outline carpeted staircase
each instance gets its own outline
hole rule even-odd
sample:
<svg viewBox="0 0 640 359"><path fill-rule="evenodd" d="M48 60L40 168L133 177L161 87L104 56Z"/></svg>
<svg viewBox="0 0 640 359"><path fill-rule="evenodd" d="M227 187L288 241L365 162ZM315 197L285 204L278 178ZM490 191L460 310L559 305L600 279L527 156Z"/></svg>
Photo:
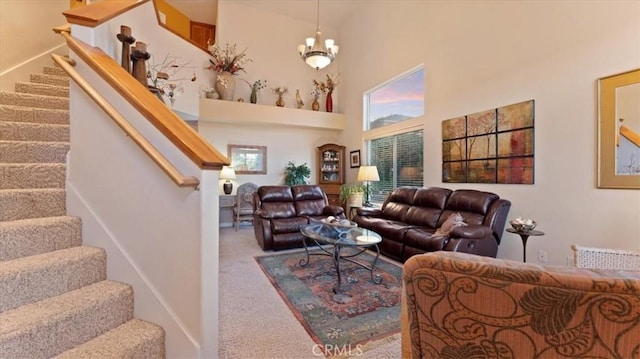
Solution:
<svg viewBox="0 0 640 359"><path fill-rule="evenodd" d="M133 318L133 289L128 285L106 279L106 252L102 249L82 245L82 224L80 218L67 216L65 205L65 158L69 148L69 78L59 67L45 67L43 73L31 75L31 82L17 82L14 93L0 92L0 358L165 358L164 330L159 326Z"/></svg>

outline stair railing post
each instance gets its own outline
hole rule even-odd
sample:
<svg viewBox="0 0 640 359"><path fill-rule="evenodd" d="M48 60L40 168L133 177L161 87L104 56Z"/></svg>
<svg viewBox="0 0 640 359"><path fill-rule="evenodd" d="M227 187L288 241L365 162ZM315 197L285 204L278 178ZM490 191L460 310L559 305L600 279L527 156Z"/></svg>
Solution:
<svg viewBox="0 0 640 359"><path fill-rule="evenodd" d="M130 27L121 24L121 33L117 34L117 38L122 44L122 50L121 65L127 72L131 73L131 53L130 49L131 45L135 42L135 38L131 36L132 32Z"/></svg>
<svg viewBox="0 0 640 359"><path fill-rule="evenodd" d="M132 73L135 78L146 87L148 87L147 77L146 62L150 57L150 54L146 51L147 47L146 43L140 42L136 42L136 45L132 48L131 58L133 62L133 71Z"/></svg>

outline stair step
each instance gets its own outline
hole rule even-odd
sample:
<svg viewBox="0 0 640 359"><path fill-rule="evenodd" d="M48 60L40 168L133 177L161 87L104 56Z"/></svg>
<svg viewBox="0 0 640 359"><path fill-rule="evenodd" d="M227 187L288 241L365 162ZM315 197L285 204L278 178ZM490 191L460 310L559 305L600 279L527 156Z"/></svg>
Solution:
<svg viewBox="0 0 640 359"><path fill-rule="evenodd" d="M69 87L65 86L60 86L45 84L29 82L16 82L15 87L15 93L26 93L62 97L69 97Z"/></svg>
<svg viewBox="0 0 640 359"><path fill-rule="evenodd" d="M0 189L25 189L48 188L64 188L66 177L66 165L62 163L0 163Z"/></svg>
<svg viewBox="0 0 640 359"><path fill-rule="evenodd" d="M0 298L0 312L2 312L81 288L106 279L106 254L104 249L86 246L79 246L70 248L2 262L0 266L0 284L3 294Z"/></svg>
<svg viewBox="0 0 640 359"><path fill-rule="evenodd" d="M18 258L36 255L53 251L79 246L82 244L82 224L80 218L68 216L60 216L58 217L51 217L35 218L11 221L0 222L0 261L6 261Z"/></svg>
<svg viewBox="0 0 640 359"><path fill-rule="evenodd" d="M0 190L0 221L11 221L23 219L46 217L64 216L66 213L65 194L65 190L61 189L12 189L10 190Z"/></svg>
<svg viewBox="0 0 640 359"><path fill-rule="evenodd" d="M47 75L52 75L64 77L69 77L67 73L62 68L54 66L44 66L43 69L43 73Z"/></svg>
<svg viewBox="0 0 640 359"><path fill-rule="evenodd" d="M44 108L68 110L69 108L69 99L60 97L39 95L9 92L2 91L4 92L0 92L0 104L40 108Z"/></svg>
<svg viewBox="0 0 640 359"><path fill-rule="evenodd" d="M0 121L19 122L41 123L62 124L69 124L69 110L49 109L4 105L0 105Z"/></svg>
<svg viewBox="0 0 640 359"><path fill-rule="evenodd" d="M52 75L42 74L30 74L30 81L36 83L40 83L61 86L69 86L69 79L68 77Z"/></svg>
<svg viewBox="0 0 640 359"><path fill-rule="evenodd" d="M18 122L12 122L2 121L0 124L0 140L19 141L32 141L55 142L69 142L69 125L55 124L30 123Z"/></svg>
<svg viewBox="0 0 640 359"><path fill-rule="evenodd" d="M0 140L0 163L66 163L66 155L71 145L67 142L50 142L28 141L6 141Z"/></svg>
<svg viewBox="0 0 640 359"><path fill-rule="evenodd" d="M49 358L80 345L109 331L132 319L133 313L133 289L128 285L106 280L76 290L0 313L0 352L4 358Z"/></svg>
<svg viewBox="0 0 640 359"><path fill-rule="evenodd" d="M54 359L76 359L99 358L165 358L165 337L164 330L159 326L137 319L133 319L118 327L79 346L54 357Z"/></svg>

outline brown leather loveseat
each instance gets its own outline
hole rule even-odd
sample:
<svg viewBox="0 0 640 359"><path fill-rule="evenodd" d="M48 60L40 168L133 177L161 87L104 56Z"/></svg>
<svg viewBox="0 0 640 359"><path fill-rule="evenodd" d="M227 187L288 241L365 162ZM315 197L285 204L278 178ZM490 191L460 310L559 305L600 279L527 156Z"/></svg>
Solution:
<svg viewBox="0 0 640 359"><path fill-rule="evenodd" d="M495 193L464 189L457 190L435 187L424 188L412 187L399 187L388 196L380 209L367 207L359 208L353 220L360 226L378 232L384 238L379 246L381 253L403 262L413 255L441 250L469 253L492 257L496 257L498 247L503 233L507 215L511 205L510 201L502 199ZM459 212L466 225L453 227L448 234L435 233L448 219Z"/></svg>
<svg viewBox="0 0 640 359"><path fill-rule="evenodd" d="M329 206L326 194L318 185L297 185L295 186L261 186L254 194L254 229L257 241L263 250L278 250L302 247L303 236L300 231L302 227L312 222L332 216L345 219L344 210L341 206Z"/></svg>

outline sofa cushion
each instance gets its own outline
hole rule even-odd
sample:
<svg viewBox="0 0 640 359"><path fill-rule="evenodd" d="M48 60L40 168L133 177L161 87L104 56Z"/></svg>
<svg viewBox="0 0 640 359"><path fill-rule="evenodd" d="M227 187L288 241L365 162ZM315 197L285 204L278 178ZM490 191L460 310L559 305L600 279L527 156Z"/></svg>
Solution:
<svg viewBox="0 0 640 359"><path fill-rule="evenodd" d="M399 187L392 192L386 200L382 210L385 218L398 221L404 221L404 217L413 202L413 198L417 189L414 187Z"/></svg>
<svg viewBox="0 0 640 359"><path fill-rule="evenodd" d="M323 210L327 205L327 201L324 193L321 187L313 185L298 185L291 188L295 203L295 208L297 216L319 216L323 215Z"/></svg>
<svg viewBox="0 0 640 359"><path fill-rule="evenodd" d="M477 213L482 215L486 214L490 206L495 200L499 199L499 195L492 193L473 190L457 190L452 193L447 202L445 209L450 211L469 212Z"/></svg>
<svg viewBox="0 0 640 359"><path fill-rule="evenodd" d="M417 189L412 202L413 206L409 208L404 218L405 222L412 225L427 226L427 227L436 228L439 220L444 209L446 202L452 191L448 189L435 187L428 188L421 188Z"/></svg>
<svg viewBox="0 0 640 359"><path fill-rule="evenodd" d="M427 228L411 228L405 233L404 240L404 244L409 247L418 248L426 252L441 250L444 248L449 240L449 236L434 235L433 229Z"/></svg>
<svg viewBox="0 0 640 359"><path fill-rule="evenodd" d="M402 222L379 218L368 218L366 228L372 230L380 235L385 238L398 242L402 242L403 234L408 228L406 223Z"/></svg>
<svg viewBox="0 0 640 359"><path fill-rule="evenodd" d="M308 219L303 217L293 217L289 218L272 219L271 224L272 234L278 234L294 232L299 232L301 229L303 227L309 223Z"/></svg>
<svg viewBox="0 0 640 359"><path fill-rule="evenodd" d="M290 186L261 186L258 190L259 197L261 202L293 202L294 198Z"/></svg>
<svg viewBox="0 0 640 359"><path fill-rule="evenodd" d="M443 213L439 221L440 222L439 227L452 214L458 212L460 213L468 225L478 225L485 224L486 215L493 202L499 199L499 196L493 193L474 190L457 190L452 193L447 202Z"/></svg>
<svg viewBox="0 0 640 359"><path fill-rule="evenodd" d="M436 235L443 236L448 236L453 228L463 226L467 226L462 215L458 212L448 215L448 217L443 223L435 232Z"/></svg>

